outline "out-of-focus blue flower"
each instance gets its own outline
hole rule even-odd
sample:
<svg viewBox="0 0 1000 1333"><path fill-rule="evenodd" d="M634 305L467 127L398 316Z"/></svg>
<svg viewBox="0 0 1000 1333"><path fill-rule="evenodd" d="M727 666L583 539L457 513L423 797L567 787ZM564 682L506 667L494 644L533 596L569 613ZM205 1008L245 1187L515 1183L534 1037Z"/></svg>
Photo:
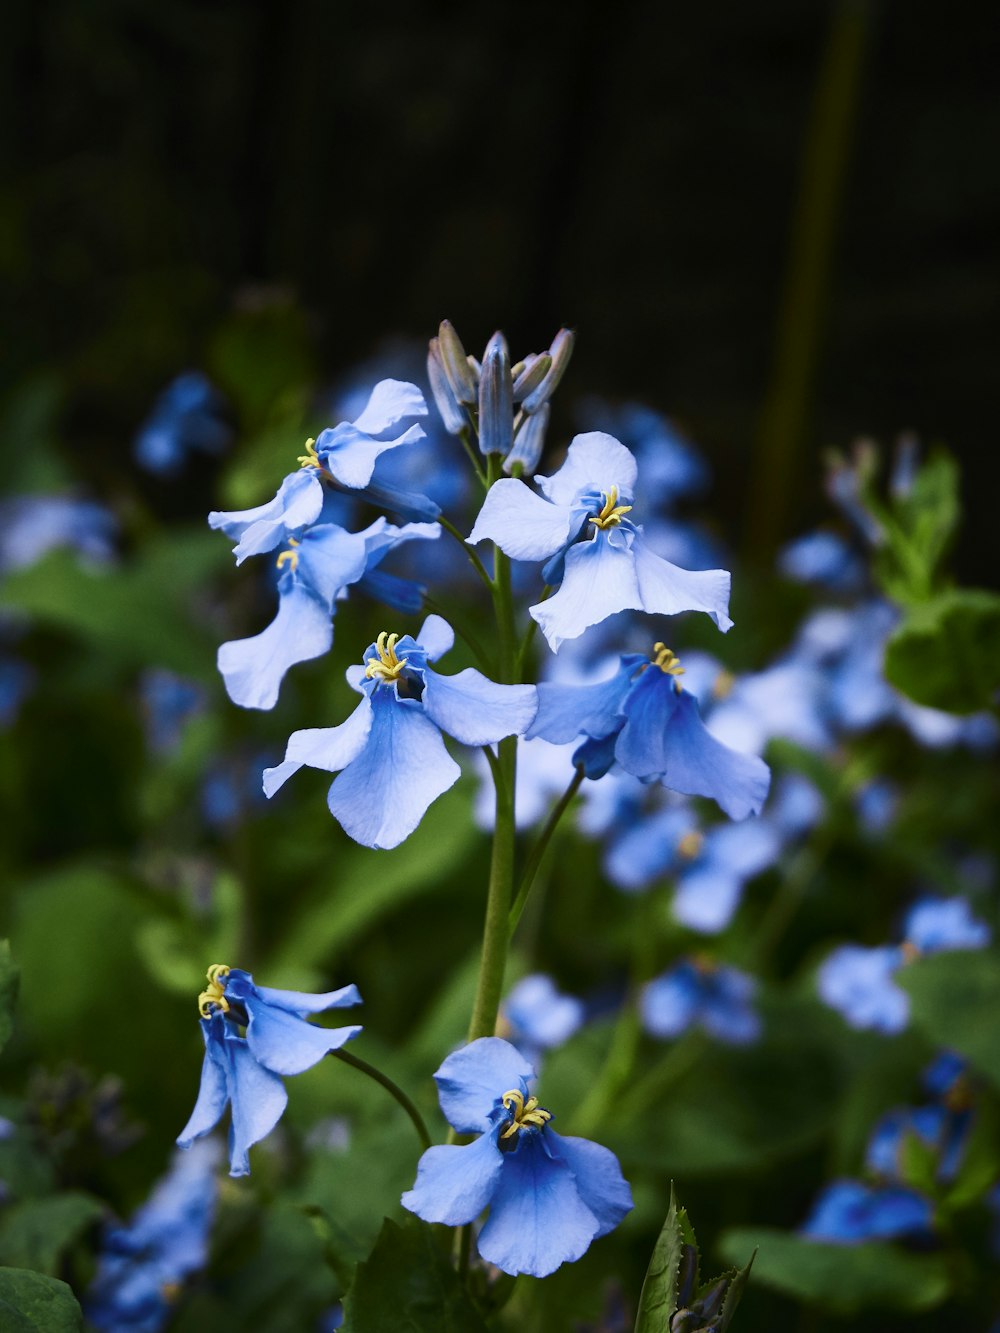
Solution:
<svg viewBox="0 0 1000 1333"><path fill-rule="evenodd" d="M902 1157L905 1141L910 1136L914 1136L937 1154L937 1179L946 1183L954 1179L960 1167L971 1122L971 1106L967 1103L950 1105L944 1101L923 1106L897 1108L885 1114L877 1123L870 1138L866 1153L866 1167L875 1174L892 1181L901 1180L903 1173Z"/></svg>
<svg viewBox="0 0 1000 1333"><path fill-rule="evenodd" d="M140 466L157 475L168 476L179 471L190 453L198 451L213 454L221 452L230 441L231 431L223 417L224 401L208 378L200 372L190 371L177 376L158 397L149 416L140 427L134 442L134 455Z"/></svg>
<svg viewBox="0 0 1000 1333"><path fill-rule="evenodd" d="M222 644L218 653L218 666L230 698L240 706L266 710L275 706L284 676L293 665L324 655L333 643L333 618L337 601L347 596L347 590L356 583L396 608L412 613L421 609L423 589L408 581L385 573L377 567L395 547L412 540L436 540L441 534L437 523L410 524L398 528L380 517L362 532L350 533L333 524L317 524L303 531L299 538L291 538L286 549L277 557L279 605L274 621L258 635Z"/></svg>
<svg viewBox="0 0 1000 1333"><path fill-rule="evenodd" d="M30 666L13 657L2 655L0 659L0 729L5 729L13 725L25 700L31 692L35 681L35 674Z"/></svg>
<svg viewBox="0 0 1000 1333"><path fill-rule="evenodd" d="M501 1005L501 1027L505 1029L503 1035L537 1071L544 1053L562 1045L578 1030L584 1019L584 1005L579 999L559 992L551 978L541 973L523 977L511 990Z"/></svg>
<svg viewBox="0 0 1000 1333"><path fill-rule="evenodd" d="M200 804L202 817L210 827L220 832L229 832L251 813L264 807L265 799L260 780L261 770L274 758L273 753L259 754L236 753L222 759L213 765L205 775L201 785Z"/></svg>
<svg viewBox="0 0 1000 1333"><path fill-rule="evenodd" d="M541 496L517 479L503 478L489 490L468 542L493 541L513 559L547 562L542 571L546 583L558 589L552 596L529 609L555 652L564 640L577 638L585 629L622 610L631 609L670 615L689 610L706 611L724 632L733 624L728 615L730 576L725 570L688 571L664 561L644 543L642 526L629 519L637 473L632 453L610 435L594 432L573 439L563 466L550 477L535 477Z"/></svg>
<svg viewBox="0 0 1000 1333"><path fill-rule="evenodd" d="M661 511L671 507L679 500L703 492L708 482L708 468L703 458L671 421L648 407L632 402L614 407L596 398L587 398L581 405L577 418L588 429L606 433L620 440L635 456L642 469L645 486L653 502Z"/></svg>
<svg viewBox="0 0 1000 1333"><path fill-rule="evenodd" d="M818 1198L809 1217L800 1230L801 1234L813 1240L843 1244L858 1244L866 1241L929 1236L933 1228L933 1208L930 1200L913 1190L901 1186L869 1187L857 1181L845 1179L830 1183Z"/></svg>
<svg viewBox="0 0 1000 1333"><path fill-rule="evenodd" d="M138 683L148 745L154 753L165 754L177 747L185 723L203 707L205 693L198 684L166 669L155 668L144 672Z"/></svg>
<svg viewBox="0 0 1000 1333"><path fill-rule="evenodd" d="M899 790L893 783L883 779L873 779L858 790L854 795L854 803L860 823L867 832L875 836L884 832L894 821L899 805Z"/></svg>
<svg viewBox="0 0 1000 1333"><path fill-rule="evenodd" d="M54 549L69 548L89 562L99 564L107 562L113 555L117 523L110 511L98 503L53 495L23 495L0 500L0 574L30 567Z"/></svg>
<svg viewBox="0 0 1000 1333"><path fill-rule="evenodd" d="M89 1323L104 1333L157 1333L167 1324L183 1281L203 1269L207 1261L209 1237L217 1200L217 1169L221 1155L216 1142L198 1143L190 1154L176 1153L170 1169L128 1224L108 1228L104 1235L95 1275L84 1304Z"/></svg>
<svg viewBox="0 0 1000 1333"><path fill-rule="evenodd" d="M614 763L645 782L656 782L676 792L713 798L730 817L738 820L761 810L770 782L770 770L758 756L736 753L713 737L701 721L697 700L682 687L677 677L684 671L675 655L662 644L655 644L652 659L638 654L623 655L615 675L594 684L570 685L543 683L538 687L539 705L536 718L527 734L563 744L581 736L586 738L573 758L591 778L601 777Z"/></svg>
<svg viewBox="0 0 1000 1333"><path fill-rule="evenodd" d="M677 802L649 814L637 809L630 811L627 818L612 825L612 834L603 861L605 871L612 884L625 892L633 893L641 891L675 870L700 851L704 840L694 813L685 803Z"/></svg>
<svg viewBox="0 0 1000 1333"><path fill-rule="evenodd" d="M573 756L574 745L553 745L542 739L522 740L518 743L515 798L515 821L518 829L527 829L536 824L550 812L553 800L565 791L574 774ZM475 823L483 830L492 830L495 820L495 792L487 760L481 755L476 755L476 767L480 780L474 810Z"/></svg>
<svg viewBox="0 0 1000 1333"><path fill-rule="evenodd" d="M799 583L822 587L835 592L848 593L858 591L864 586L865 567L859 556L843 538L830 531L818 530L803 536L788 544L779 555L778 568L786 578Z"/></svg>
<svg viewBox="0 0 1000 1333"><path fill-rule="evenodd" d="M689 853L690 864L679 876L672 906L673 917L689 928L702 933L717 933L728 925L739 905L745 885L775 862L782 848L782 839L777 826L767 819L715 825L705 832L698 847Z"/></svg>
<svg viewBox="0 0 1000 1333"><path fill-rule="evenodd" d="M506 1272L542 1277L581 1257L593 1240L613 1230L632 1207L632 1196L613 1152L586 1139L560 1136L551 1126L552 1116L528 1090L534 1069L510 1044L496 1037L479 1039L449 1056L435 1074L443 1113L459 1133L479 1135L470 1145L430 1147L421 1157L415 1187L402 1196L402 1205L426 1221L456 1226L472 1222L488 1207L490 1213L476 1240L481 1257Z"/></svg>
<svg viewBox="0 0 1000 1333"><path fill-rule="evenodd" d="M960 1081L964 1079L967 1069L967 1063L963 1057L952 1051L942 1051L923 1072L922 1082L927 1093L936 1098L945 1098L955 1090Z"/></svg>
<svg viewBox="0 0 1000 1333"><path fill-rule="evenodd" d="M694 1027L700 1027L717 1040L728 1044L743 1045L754 1043L761 1034L761 1022L753 1003L757 985L753 977L732 967L716 965L708 961L684 959L648 984L641 997L640 1012L643 1024L651 1035L662 1039L674 1038Z"/></svg>
<svg viewBox="0 0 1000 1333"><path fill-rule="evenodd" d="M264 772L264 791L270 797L303 765L340 773L329 789L328 808L349 835L366 847L391 848L402 842L418 825L429 805L458 779L461 770L445 749L442 731L467 745L482 746L525 731L535 714L537 699L533 685L498 685L471 667L451 677L441 676L428 665L450 649L455 634L440 616L426 618L417 638L383 634L365 651L363 665L348 668L347 681L364 697L345 723L331 728L302 730L290 736L284 762Z"/></svg>
<svg viewBox="0 0 1000 1333"><path fill-rule="evenodd" d="M759 672L730 679L728 690L722 682L716 690L716 701L706 724L714 737L731 747L760 756L771 738L782 737L810 750L825 750L831 745L832 737L825 715L825 695L827 684L822 673L813 666L788 657Z"/></svg>
<svg viewBox="0 0 1000 1333"><path fill-rule="evenodd" d="M344 1310L341 1302L337 1302L328 1310L321 1315L316 1328L316 1333L334 1333L343 1326Z"/></svg>
<svg viewBox="0 0 1000 1333"><path fill-rule="evenodd" d="M280 1077L301 1073L360 1033L360 1025L329 1029L308 1023L307 1017L333 1008L351 1007L362 1002L354 984L329 993L313 994L256 986L249 972L215 964L208 971L208 988L199 995L200 1024L206 1048L199 1092L192 1115L176 1141L184 1149L213 1130L229 1104L232 1115L229 1139L231 1176L249 1175L248 1149L266 1136L274 1127L287 1105L287 1093Z"/></svg>
<svg viewBox="0 0 1000 1333"><path fill-rule="evenodd" d="M404 419L426 415L427 408L420 390L412 384L386 379L375 386L363 412L355 420L325 429L315 441L308 441L298 470L284 478L274 498L265 504L245 511L216 511L209 515L209 525L238 543L234 549L238 565L249 556L267 552L297 536L319 520L324 502L324 481L343 488L410 519L433 521L440 510L425 497L393 492L386 486L372 485L376 461L384 452L423 438L423 430L414 424L395 436L391 434Z"/></svg>

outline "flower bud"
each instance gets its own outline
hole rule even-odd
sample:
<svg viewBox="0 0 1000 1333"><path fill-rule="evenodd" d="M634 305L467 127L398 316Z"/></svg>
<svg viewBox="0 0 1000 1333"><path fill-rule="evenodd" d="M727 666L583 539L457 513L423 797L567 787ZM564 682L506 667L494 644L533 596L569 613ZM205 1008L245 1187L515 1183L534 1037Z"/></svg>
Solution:
<svg viewBox="0 0 1000 1333"><path fill-rule="evenodd" d="M442 363L451 388L457 401L461 404L471 405L476 402L477 390L475 374L469 364L465 350L457 333L448 320L443 320L440 325L438 339Z"/></svg>
<svg viewBox="0 0 1000 1333"><path fill-rule="evenodd" d="M525 398L522 405L524 411L530 414L535 412L548 401L558 385L569 363L575 342L575 334L567 328L561 328L555 337L549 349L552 363L542 382Z"/></svg>
<svg viewBox="0 0 1000 1333"><path fill-rule="evenodd" d="M539 355L529 355L521 365L520 371L514 376L513 387L513 396L514 402L519 403L537 387L545 377L552 365L552 358L547 352Z"/></svg>
<svg viewBox="0 0 1000 1333"><path fill-rule="evenodd" d="M460 434L467 424L465 416L455 397L444 368L438 338L431 338L429 345L427 364L428 377L433 397L446 430L451 434L456 435Z"/></svg>
<svg viewBox="0 0 1000 1333"><path fill-rule="evenodd" d="M511 474L516 463L520 463L522 473L530 475L538 468L543 448L550 415L550 404L545 404L538 412L524 420L514 440L513 446L506 458L503 466L506 474Z"/></svg>
<svg viewBox="0 0 1000 1333"><path fill-rule="evenodd" d="M498 453L506 456L513 443L513 405L509 355L506 342L499 331L490 339L484 354L479 391L479 444L483 454Z"/></svg>

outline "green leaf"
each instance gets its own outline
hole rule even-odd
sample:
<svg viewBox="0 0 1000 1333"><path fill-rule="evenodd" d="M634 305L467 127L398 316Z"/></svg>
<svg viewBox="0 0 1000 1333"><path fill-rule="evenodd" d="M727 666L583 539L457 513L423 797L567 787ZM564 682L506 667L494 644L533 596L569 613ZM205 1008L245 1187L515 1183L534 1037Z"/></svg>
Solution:
<svg viewBox="0 0 1000 1333"><path fill-rule="evenodd" d="M993 950L948 952L917 960L899 970L895 979L910 996L912 1020L934 1043L955 1049L1000 1088L1000 1047L994 1025L985 1018L1000 1011L1000 958Z"/></svg>
<svg viewBox="0 0 1000 1333"><path fill-rule="evenodd" d="M741 1268L735 1269L724 1276L729 1278L729 1287L724 1300L719 1327L719 1333L724 1333L729 1328L736 1310L741 1300L757 1255L756 1247L746 1265Z"/></svg>
<svg viewBox="0 0 1000 1333"><path fill-rule="evenodd" d="M640 1295L634 1333L660 1333L668 1327L669 1319L678 1307L680 1267L685 1244L695 1245L694 1235L683 1209L678 1209L674 1188L672 1184L669 1209L649 1262Z"/></svg>
<svg viewBox="0 0 1000 1333"><path fill-rule="evenodd" d="M83 1326L82 1313L68 1284L35 1272L14 1268L0 1268L0 1327L7 1333L79 1333Z"/></svg>
<svg viewBox="0 0 1000 1333"><path fill-rule="evenodd" d="M345 1300L344 1333L485 1333L486 1326L429 1226L414 1223L401 1227L387 1218L370 1257L358 1266L353 1284Z"/></svg>
<svg viewBox="0 0 1000 1333"><path fill-rule="evenodd" d="M5 1209L0 1220L0 1263L16 1267L23 1267L54 1275L62 1255L105 1212L102 1203L92 1196L78 1192L68 1192L44 1198L17 1203Z"/></svg>
<svg viewBox="0 0 1000 1333"><path fill-rule="evenodd" d="M837 1313L850 1314L873 1307L911 1311L928 1310L940 1304L949 1294L950 1284L946 1257L936 1254L912 1254L884 1242L851 1246L815 1242L774 1228L734 1228L723 1235L720 1250L730 1262L736 1262L751 1249L759 1247L754 1266L754 1279L807 1303L821 1305Z"/></svg>
<svg viewBox="0 0 1000 1333"><path fill-rule="evenodd" d="M0 939L0 1052L13 1032L14 1022L14 1013L19 983L19 969L13 960L9 941Z"/></svg>
<svg viewBox="0 0 1000 1333"><path fill-rule="evenodd" d="M1000 596L981 589L950 590L910 610L887 643L885 663L886 678L899 690L918 703L954 713L966 713L991 706L1000 686Z"/></svg>

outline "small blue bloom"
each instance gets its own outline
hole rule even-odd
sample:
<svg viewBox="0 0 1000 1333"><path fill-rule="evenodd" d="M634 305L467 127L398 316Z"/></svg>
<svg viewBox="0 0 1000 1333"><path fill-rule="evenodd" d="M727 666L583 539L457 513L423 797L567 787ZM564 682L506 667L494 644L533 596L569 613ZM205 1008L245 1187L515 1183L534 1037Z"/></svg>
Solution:
<svg viewBox="0 0 1000 1333"><path fill-rule="evenodd" d="M593 1240L612 1231L632 1208L631 1192L613 1152L586 1139L559 1136L551 1126L552 1116L528 1090L534 1069L508 1042L496 1037L477 1040L448 1057L435 1075L443 1112L457 1132L479 1136L469 1145L431 1147L420 1159L415 1187L402 1196L402 1205L425 1221L457 1226L474 1221L487 1207L491 1211L476 1240L481 1257L508 1273L545 1277L563 1264L581 1258Z"/></svg>
<svg viewBox="0 0 1000 1333"><path fill-rule="evenodd" d="M926 897L915 904L907 914L904 925L904 940L920 954L950 950L981 949L988 945L991 938L990 928L983 922L974 917L967 901L960 897L946 899Z"/></svg>
<svg viewBox="0 0 1000 1333"><path fill-rule="evenodd" d="M204 692L198 684L166 669L155 668L144 672L138 684L146 731L147 742L151 750L158 754L165 754L175 749L179 743L184 725L204 705Z"/></svg>
<svg viewBox="0 0 1000 1333"><path fill-rule="evenodd" d="M901 1186L869 1187L855 1180L844 1179L829 1184L818 1199L811 1214L800 1230L800 1234L812 1240L842 1244L853 1244L906 1237L927 1238L933 1230L933 1208L930 1200L913 1190Z"/></svg>
<svg viewBox="0 0 1000 1333"><path fill-rule="evenodd" d="M717 825L706 831L697 847L689 852L690 863L679 876L672 906L672 916L691 929L703 933L717 933L727 926L738 908L746 883L776 862L784 842L777 826L767 818L736 823Z"/></svg>
<svg viewBox="0 0 1000 1333"><path fill-rule="evenodd" d="M857 790L854 796L854 805L860 822L865 831L874 836L882 835L894 821L898 810L899 802L899 790L894 784L884 779L874 779Z"/></svg>
<svg viewBox="0 0 1000 1333"><path fill-rule="evenodd" d="M778 568L786 578L799 583L827 588L835 592L851 592L859 590L863 586L865 574L864 566L859 556L843 538L830 531L818 530L798 538L783 549L778 559Z"/></svg>
<svg viewBox="0 0 1000 1333"><path fill-rule="evenodd" d="M671 804L648 815L635 808L612 825L612 838L606 850L603 862L604 870L612 884L625 892L632 893L642 891L686 862L687 858L700 852L703 840L694 814L686 804Z"/></svg>
<svg viewBox="0 0 1000 1333"><path fill-rule="evenodd" d="M645 1029L657 1038L674 1038L694 1027L701 1027L718 1041L735 1045L746 1045L755 1042L761 1034L761 1021L753 1005L757 985L753 977L736 969L702 960L685 959L648 984L641 997L640 1012Z"/></svg>
<svg viewBox="0 0 1000 1333"><path fill-rule="evenodd" d="M903 1172L902 1155L906 1139L912 1135L937 1153L937 1179L946 1183L954 1179L960 1167L971 1122L971 1106L957 1097L953 1104L938 1102L923 1106L897 1108L885 1114L877 1123L870 1138L866 1153L866 1167L875 1174L891 1181L901 1180Z"/></svg>
<svg viewBox="0 0 1000 1333"><path fill-rule="evenodd" d="M442 731L467 745L483 746L525 731L534 716L538 701L534 686L496 684L471 667L451 677L441 676L428 665L452 648L454 633L441 616L428 615L417 637L382 634L364 653L363 665L349 668L346 679L363 698L349 718L337 727L299 731L290 736L284 762L264 772L264 792L270 797L303 765L340 773L329 788L329 809L349 835L364 846L394 848L414 831L430 804L457 781L461 771L444 746Z"/></svg>
<svg viewBox="0 0 1000 1333"><path fill-rule="evenodd" d="M0 574L30 567L54 549L69 548L91 563L103 564L114 555L114 539L118 524L113 515L103 505L66 496L42 495L22 495L0 501Z"/></svg>
<svg viewBox="0 0 1000 1333"><path fill-rule="evenodd" d="M552 596L529 609L555 652L566 639L575 639L589 627L626 608L670 615L689 610L705 610L723 631L732 626L728 614L730 576L725 570L687 571L664 561L644 544L642 527L629 519L637 471L632 453L610 435L593 432L575 437L562 467L550 477L535 477L541 496L517 479L503 478L490 489L468 540L472 545L489 538L514 559L547 562L542 572L546 583L558 587Z"/></svg>
<svg viewBox="0 0 1000 1333"><path fill-rule="evenodd" d="M581 1026L584 1016L583 1003L575 997L559 993L550 977L542 974L534 974L522 978L511 990L501 1005L501 1025L504 1029L504 1035L537 1072L543 1053L563 1045Z"/></svg>
<svg viewBox="0 0 1000 1333"><path fill-rule="evenodd" d="M635 456L642 469L645 485L660 510L671 508L676 501L701 493L709 483L708 467L700 454L671 421L648 407L631 401L614 408L596 398L584 400L578 415L581 425L607 433L620 440Z"/></svg>
<svg viewBox="0 0 1000 1333"><path fill-rule="evenodd" d="M317 995L257 986L248 972L214 964L208 971L209 986L199 997L200 1024L206 1048L199 1093L192 1115L176 1141L184 1149L213 1129L229 1103L232 1113L229 1141L231 1176L249 1175L248 1149L266 1136L274 1127L287 1105L287 1093L280 1077L302 1073L361 1033L358 1025L329 1029L308 1023L307 1016L335 1008L349 1007L362 1002L355 985Z"/></svg>
<svg viewBox="0 0 1000 1333"><path fill-rule="evenodd" d="M157 475L169 476L178 472L191 452L198 451L213 454L221 452L229 442L231 432L222 415L224 406L221 396L203 373L191 371L182 374L172 381L157 399L149 416L141 426L134 441L134 453L138 465Z"/></svg>

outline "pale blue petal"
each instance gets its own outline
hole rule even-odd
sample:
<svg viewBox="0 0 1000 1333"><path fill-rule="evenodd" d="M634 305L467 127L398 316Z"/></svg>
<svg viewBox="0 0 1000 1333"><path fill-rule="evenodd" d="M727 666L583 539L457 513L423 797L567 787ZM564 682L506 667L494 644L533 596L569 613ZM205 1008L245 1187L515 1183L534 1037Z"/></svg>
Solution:
<svg viewBox="0 0 1000 1333"><path fill-rule="evenodd" d="M490 1113L504 1093L513 1089L524 1090L534 1074L532 1066L511 1044L496 1036L476 1040L448 1056L434 1075L438 1088L441 1109L451 1125L460 1133L479 1133L490 1127Z"/></svg>
<svg viewBox="0 0 1000 1333"><path fill-rule="evenodd" d="M492 1200L489 1216L478 1238L478 1252L488 1262L511 1274L525 1273L539 1278L549 1275L563 1263L579 1260L601 1228L598 1220L580 1196L574 1176L566 1164L547 1155L541 1134L520 1134L518 1148L506 1156L501 1176Z"/></svg>
<svg viewBox="0 0 1000 1333"><path fill-rule="evenodd" d="M415 522L397 526L389 523L383 518L379 518L361 533L357 535L364 538L367 557L366 568L369 573L376 567L390 550L411 540L439 540L442 531L439 523L425 522Z"/></svg>
<svg viewBox="0 0 1000 1333"><path fill-rule="evenodd" d="M741 823L717 825L708 832L702 850L702 860L744 879L757 875L773 864L781 850L781 837L777 828L765 820L752 820Z"/></svg>
<svg viewBox="0 0 1000 1333"><path fill-rule="evenodd" d="M195 1140L210 1132L220 1120L228 1100L228 1093L224 1052L210 1034L209 1024L214 1020L208 1019L201 1022L206 1047L199 1090L196 1103L188 1122L175 1141L181 1148L189 1148Z"/></svg>
<svg viewBox="0 0 1000 1333"><path fill-rule="evenodd" d="M671 615L690 610L707 612L724 633L734 624L728 614L731 578L729 572L722 570L687 571L662 559L648 548L640 531L632 546L641 605L647 613Z"/></svg>
<svg viewBox="0 0 1000 1333"><path fill-rule="evenodd" d="M558 505L570 505L580 492L602 491L608 494L613 486L617 487L619 495L633 496L637 475L637 465L631 452L614 437L603 432L589 432L575 436L569 447L566 460L560 469L550 477L534 477L536 483L549 500Z"/></svg>
<svg viewBox="0 0 1000 1333"><path fill-rule="evenodd" d="M323 1012L332 1008L351 1007L363 1003L358 987L353 983L330 992L315 994L254 985L257 995L268 1004L298 1014Z"/></svg>
<svg viewBox="0 0 1000 1333"><path fill-rule="evenodd" d="M732 967L720 967L707 974L701 1013L701 1022L704 1029L718 1040L733 1045L750 1044L759 1038L762 1026L761 1021L752 1004L757 988L755 978Z"/></svg>
<svg viewBox="0 0 1000 1333"><path fill-rule="evenodd" d="M350 489L363 489L370 484L376 461L383 453L423 438L424 433L420 427L412 426L394 440L375 440L349 423L343 423L335 427L324 430L317 438L315 448L325 467L338 483Z"/></svg>
<svg viewBox="0 0 1000 1333"><path fill-rule="evenodd" d="M287 1093L279 1077L259 1064L250 1051L245 1039L226 1039L230 1070L229 1078L232 1107L232 1123L230 1137L231 1176L249 1175L248 1150L275 1127L287 1104Z"/></svg>
<svg viewBox="0 0 1000 1333"><path fill-rule="evenodd" d="M530 607L529 612L539 625L553 651L557 651L563 641L577 638L589 627L622 610L642 608L633 553L627 546L612 544L606 533L598 531L592 540L573 544L566 553L563 580L557 592L545 601Z"/></svg>
<svg viewBox="0 0 1000 1333"><path fill-rule="evenodd" d="M536 687L528 685L504 685L493 682L471 667L445 678L429 668L424 673L425 685L422 702L428 717L445 732L464 744L480 746L497 741L506 736L522 734L534 718L537 707Z"/></svg>
<svg viewBox="0 0 1000 1333"><path fill-rule="evenodd" d="M305 765L334 773L351 763L364 748L372 725L372 714L369 698L365 695L345 722L332 728L314 728L297 731L289 738L284 762L279 766L265 770L263 776L263 790L270 798L294 772Z"/></svg>
<svg viewBox="0 0 1000 1333"><path fill-rule="evenodd" d="M301 537L296 553L298 558L294 576L297 582L305 583L314 593L321 604L332 610L335 602L344 589L361 578L366 569L368 552L366 533L353 534L334 524L323 524L312 528Z"/></svg>
<svg viewBox="0 0 1000 1333"><path fill-rule="evenodd" d="M608 735L619 727L622 721L621 707L630 689L631 678L640 659L630 656L624 660L613 676L596 684L570 685L544 683L537 685L538 709L534 720L526 733L527 738L539 737L556 744L569 743L581 735L598 738Z"/></svg>
<svg viewBox="0 0 1000 1333"><path fill-rule="evenodd" d="M422 417L427 415L428 409L422 393L418 387L411 383L387 378L376 384L363 411L353 422L357 429L369 435L377 435L393 427L400 421L410 417Z"/></svg>
<svg viewBox="0 0 1000 1333"><path fill-rule="evenodd" d="M293 583L281 590L278 613L270 625L258 635L222 644L218 650L217 663L230 699L244 708L272 709L277 701L284 676L291 666L321 656L329 650L333 641L333 629L330 611L302 586Z"/></svg>
<svg viewBox="0 0 1000 1333"><path fill-rule="evenodd" d="M323 487L315 468L305 468L287 476L270 502L249 510L209 513L209 525L215 529L222 529L232 540L240 539L235 551L238 565L249 556L271 550L291 535L316 521L322 508Z"/></svg>
<svg viewBox="0 0 1000 1333"><path fill-rule="evenodd" d="M372 723L365 748L331 785L328 801L329 809L351 838L365 846L385 849L397 846L415 830L430 804L456 782L462 770L446 751L439 729L428 719L419 705L397 699L394 687L380 686L371 697Z"/></svg>
<svg viewBox="0 0 1000 1333"><path fill-rule="evenodd" d="M948 950L981 949L990 944L991 932L987 925L973 916L968 903L963 897L949 899L926 898L914 905L907 915L904 927L904 937L921 951L930 953Z"/></svg>
<svg viewBox="0 0 1000 1333"><path fill-rule="evenodd" d="M701 1000L697 974L691 964L683 963L649 983L642 994L640 1001L640 1012L644 1028L655 1037L670 1038L678 1036L689 1028L696 1019Z"/></svg>
<svg viewBox="0 0 1000 1333"><path fill-rule="evenodd" d="M467 540L471 546L488 539L493 541L508 555L515 559L538 561L547 559L563 547L576 533L585 517L584 510L566 505L554 505L536 495L521 480L508 478L497 481L488 492L474 526Z"/></svg>
<svg viewBox="0 0 1000 1333"><path fill-rule="evenodd" d="M401 1196L402 1206L428 1222L457 1226L473 1221L490 1204L506 1160L495 1143L498 1127L492 1132L484 1133L471 1144L463 1146L452 1145L432 1147L421 1156L415 1186Z"/></svg>
<svg viewBox="0 0 1000 1333"><path fill-rule="evenodd" d="M740 902L744 881L732 871L712 864L698 867L687 873L678 883L672 903L672 913L675 919L692 930L707 934L718 933L728 925Z"/></svg>
<svg viewBox="0 0 1000 1333"><path fill-rule="evenodd" d="M450 625L439 615L432 613L426 617L416 637L416 641L424 650L427 661L435 661L449 651L454 643L454 632Z"/></svg>
<svg viewBox="0 0 1000 1333"><path fill-rule="evenodd" d="M599 1222L598 1237L605 1235L615 1228L634 1206L630 1187L623 1177L617 1157L608 1149L587 1139L576 1137L564 1137L547 1127L545 1134L550 1150L567 1163L575 1178L578 1194Z"/></svg>
<svg viewBox="0 0 1000 1333"><path fill-rule="evenodd" d="M279 1075L294 1075L311 1068L330 1052L338 1049L361 1032L361 1026L355 1025L332 1029L317 1026L283 1009L271 1007L263 1001L248 997L244 1002L249 1018L246 1039L254 1058L266 1068Z"/></svg>
<svg viewBox="0 0 1000 1333"><path fill-rule="evenodd" d="M817 974L817 989L824 1002L838 1011L852 1027L894 1033L905 1030L909 1017L909 998L892 980L902 960L900 949L890 947L868 948L847 944L833 951L822 963Z"/></svg>

